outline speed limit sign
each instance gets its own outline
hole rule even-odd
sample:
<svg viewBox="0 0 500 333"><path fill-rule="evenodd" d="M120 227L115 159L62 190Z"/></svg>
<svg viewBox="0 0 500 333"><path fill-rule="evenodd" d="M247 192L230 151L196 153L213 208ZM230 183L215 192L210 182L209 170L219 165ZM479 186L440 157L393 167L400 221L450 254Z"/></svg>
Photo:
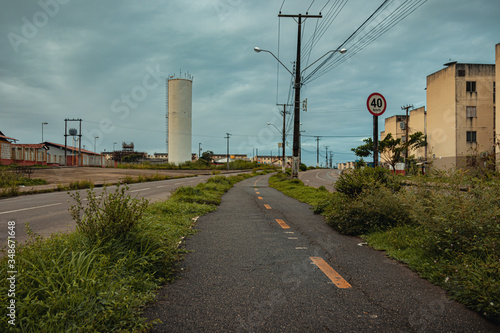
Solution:
<svg viewBox="0 0 500 333"><path fill-rule="evenodd" d="M385 98L380 94L378 93L372 93L368 98L367 103L367 107L369 112L374 116L379 116L383 114L385 112L387 105Z"/></svg>

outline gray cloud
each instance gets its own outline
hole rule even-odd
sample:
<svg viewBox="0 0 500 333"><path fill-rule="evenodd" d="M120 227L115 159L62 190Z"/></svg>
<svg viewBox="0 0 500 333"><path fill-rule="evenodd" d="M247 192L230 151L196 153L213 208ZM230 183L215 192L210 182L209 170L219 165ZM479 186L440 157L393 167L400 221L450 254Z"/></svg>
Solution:
<svg viewBox="0 0 500 333"><path fill-rule="evenodd" d="M290 75L280 68L278 90L276 85L277 63L269 54L252 52L255 45L278 53L278 26L280 59L291 69L295 56L296 24L294 20L276 17L282 1L209 0L193 2L153 0L139 3L134 1L25 0L4 2L0 18L0 129L7 135L26 143L40 142L42 121L50 122L44 129L45 139L63 143L64 118L82 118L88 135L86 145L93 145L93 136L100 133L98 150L111 150L114 142L133 141L138 149L152 153L165 151L165 76L181 71L193 74L193 153L201 142L203 148L221 152L225 150L225 132L232 132L231 146L235 153L251 153L255 147L262 153L276 152L280 136L267 122L282 124L275 102L286 102L289 90ZM307 135L365 135L371 133L371 119L365 107L366 96L375 91L385 94L389 107L384 117L400 113L403 104L425 105L425 77L441 68L450 58L463 62L494 63L494 45L498 40L500 3L493 1L442 0L429 1L388 32L337 68L305 86L301 96L308 99L309 110L300 114ZM338 47L382 2L351 0L311 52L310 63L329 50ZM324 138L321 143L336 151L335 162L354 159L349 149L359 144L361 138ZM287 0L282 11L289 13L304 13L309 5L296 0ZM315 142L304 137L304 160L315 165ZM306 23L305 40L312 34L316 23L312 20ZM314 3L311 13L319 11L326 1Z"/></svg>

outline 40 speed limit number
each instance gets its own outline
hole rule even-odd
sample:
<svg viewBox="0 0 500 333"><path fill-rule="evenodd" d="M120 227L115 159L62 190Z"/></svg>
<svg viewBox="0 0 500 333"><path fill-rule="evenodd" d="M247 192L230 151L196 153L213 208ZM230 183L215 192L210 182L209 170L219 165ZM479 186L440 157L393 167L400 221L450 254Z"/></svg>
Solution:
<svg viewBox="0 0 500 333"><path fill-rule="evenodd" d="M367 107L370 113L375 116L379 116L383 114L385 112L387 105L386 101L383 95L382 95L378 93L372 93L368 98L367 103Z"/></svg>

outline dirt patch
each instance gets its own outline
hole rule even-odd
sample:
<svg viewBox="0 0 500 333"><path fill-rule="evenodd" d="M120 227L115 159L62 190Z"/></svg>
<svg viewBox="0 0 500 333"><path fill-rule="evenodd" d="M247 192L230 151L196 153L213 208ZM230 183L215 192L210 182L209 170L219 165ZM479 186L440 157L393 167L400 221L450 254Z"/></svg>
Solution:
<svg viewBox="0 0 500 333"><path fill-rule="evenodd" d="M40 178L46 180L48 184L68 184L74 181L89 180L96 184L111 183L116 183L128 176L136 179L139 176L153 176L157 174L172 177L182 177L205 174L211 174L211 170L157 170L135 169L121 169L109 168L87 167L58 167L60 168L36 169L35 172L30 176L33 178Z"/></svg>

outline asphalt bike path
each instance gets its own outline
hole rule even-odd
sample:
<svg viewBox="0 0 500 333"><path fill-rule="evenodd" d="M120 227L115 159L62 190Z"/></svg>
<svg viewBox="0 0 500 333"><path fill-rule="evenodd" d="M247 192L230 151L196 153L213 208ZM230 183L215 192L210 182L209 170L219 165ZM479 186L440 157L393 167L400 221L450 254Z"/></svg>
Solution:
<svg viewBox="0 0 500 333"><path fill-rule="evenodd" d="M160 319L163 323L155 325L153 332L499 332L498 328L456 302L449 301L441 289L420 278L403 265L389 259L382 253L365 246L360 239L340 235L324 222L324 218L314 214L309 206L288 197L268 186L269 175L251 178L237 184L224 196L217 211L200 217L195 228L200 232L186 240L185 249L192 251L180 265L179 279L159 291L158 301L147 308L144 315L151 319Z"/></svg>

